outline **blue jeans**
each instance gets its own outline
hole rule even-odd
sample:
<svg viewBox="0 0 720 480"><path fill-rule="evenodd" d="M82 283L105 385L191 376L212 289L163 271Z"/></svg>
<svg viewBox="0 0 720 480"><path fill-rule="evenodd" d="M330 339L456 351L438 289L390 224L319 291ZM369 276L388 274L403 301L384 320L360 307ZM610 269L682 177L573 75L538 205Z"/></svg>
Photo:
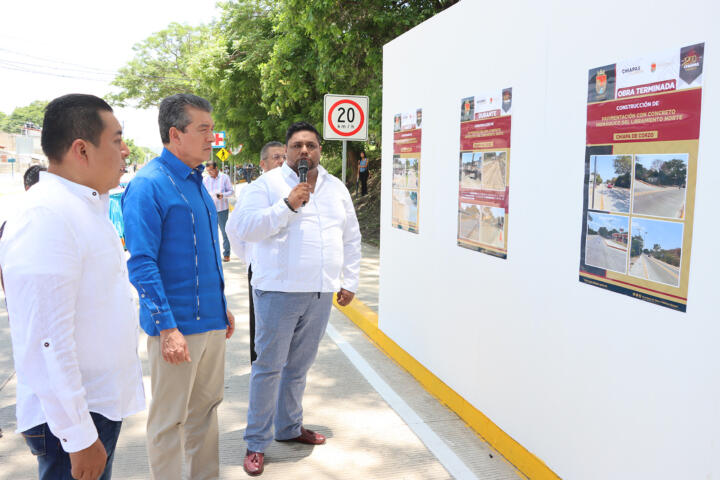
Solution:
<svg viewBox="0 0 720 480"><path fill-rule="evenodd" d="M223 256L227 258L230 254L230 245L228 237L226 233L225 228L228 218L229 214L229 210L217 211L218 220L218 224L223 238Z"/></svg>
<svg viewBox="0 0 720 480"><path fill-rule="evenodd" d="M73 480L71 474L71 463L69 454L62 449L59 439L52 434L46 422L21 433L32 453L37 457L38 463L39 480ZM112 464L115 448L121 429L122 421L112 421L97 413L91 412L91 416L98 432L99 437L105 448L108 457L105 469L99 480L110 480L112 473Z"/></svg>
<svg viewBox="0 0 720 480"><path fill-rule="evenodd" d="M332 304L332 293L300 293L263 291L255 288L253 292L256 322L255 343L257 358L252 364L251 371L247 426L244 438L250 451L263 452L272 441L274 424L274 439L285 440L299 436L303 418L302 400L306 383L306 376L317 355L319 344L325 332Z"/></svg>

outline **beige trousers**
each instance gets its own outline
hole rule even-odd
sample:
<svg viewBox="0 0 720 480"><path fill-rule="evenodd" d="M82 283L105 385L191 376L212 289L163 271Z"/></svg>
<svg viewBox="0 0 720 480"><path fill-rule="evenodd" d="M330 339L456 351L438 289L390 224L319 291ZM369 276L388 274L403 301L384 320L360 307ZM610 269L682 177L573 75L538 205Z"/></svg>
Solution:
<svg viewBox="0 0 720 480"><path fill-rule="evenodd" d="M152 400L149 408L147 428L147 448L152 475L155 480L181 480L184 459L186 477L192 480L218 479L219 475L219 450L217 408L223 399L225 352L225 330L215 330L207 332L185 336L192 362L176 365L170 364L162 358L160 336L148 336L148 354L150 367Z"/></svg>

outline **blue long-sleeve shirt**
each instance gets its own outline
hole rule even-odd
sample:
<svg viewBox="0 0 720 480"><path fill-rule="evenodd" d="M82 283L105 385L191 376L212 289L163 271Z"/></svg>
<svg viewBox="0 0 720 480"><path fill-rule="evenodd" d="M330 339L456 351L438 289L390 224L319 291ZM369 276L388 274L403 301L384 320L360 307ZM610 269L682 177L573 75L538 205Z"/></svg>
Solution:
<svg viewBox="0 0 720 480"><path fill-rule="evenodd" d="M224 282L219 246L216 209L202 182L203 165L191 169L165 148L161 155L141 169L125 190L122 200L126 245L131 255L128 266L130 280L137 290L140 298L140 325L148 335L155 336L162 330L176 327L185 335L226 328L227 322Z"/></svg>

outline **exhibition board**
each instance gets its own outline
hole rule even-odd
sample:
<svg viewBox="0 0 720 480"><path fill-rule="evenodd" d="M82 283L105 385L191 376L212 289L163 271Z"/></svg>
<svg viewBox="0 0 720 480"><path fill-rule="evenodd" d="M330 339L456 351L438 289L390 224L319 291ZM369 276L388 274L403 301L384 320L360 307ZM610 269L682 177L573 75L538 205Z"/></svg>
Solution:
<svg viewBox="0 0 720 480"><path fill-rule="evenodd" d="M603 7L556 1L543 6L525 0L516 5L525 15L509 20L503 3L463 1L389 43L384 50L383 127L383 171L392 171L394 115L422 105L422 167L418 186L422 228L414 236L392 226L392 185L389 175L382 180L379 328L393 341L562 478L713 478L720 475L720 458L715 454L714 431L720 430L720 387L717 382L716 340L720 335L713 280L720 266L714 247L720 237L716 178L720 178L720 165L714 160L720 141L712 132L719 126L718 65L711 52L720 34L710 22L718 7L708 1L700 3L691 28L667 29L659 37L633 25L676 25L677 5L666 1L651 5L613 0ZM461 147L463 99L500 94L512 86L511 154L507 151L507 192L503 239L507 259L458 246L463 173ZM663 102L675 95L696 95L688 112L696 115L693 134L667 139L620 137L595 142L588 120L602 130L603 111L596 120L594 108L638 103L646 95ZM673 90L655 77L666 55L679 65L684 48L703 45L703 77ZM600 67L632 68L638 60L650 70L627 72L620 98L588 100ZM600 276L603 282L632 282L635 294L675 298L676 308L579 281L579 272ZM617 265L588 254L586 240L590 233L623 254ZM483 158L469 158L466 182L483 181L471 172ZM657 190L667 191L672 201L649 201ZM678 438L689 454L677 457ZM676 113L664 112L666 122L687 120L672 118ZM645 124L638 132L663 131ZM592 151L597 144L613 147L607 151ZM673 110L650 105L651 111Z"/></svg>

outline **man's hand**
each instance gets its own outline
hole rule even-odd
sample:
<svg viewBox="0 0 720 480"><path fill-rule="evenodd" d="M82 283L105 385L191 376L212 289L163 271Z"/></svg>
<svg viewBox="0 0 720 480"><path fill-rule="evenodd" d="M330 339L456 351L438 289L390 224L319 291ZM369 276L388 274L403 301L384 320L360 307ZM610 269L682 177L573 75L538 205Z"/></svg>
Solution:
<svg viewBox="0 0 720 480"><path fill-rule="evenodd" d="M337 303L341 306L346 306L351 302L354 297L354 293L349 291L342 288L341 289L337 294Z"/></svg>
<svg viewBox="0 0 720 480"><path fill-rule="evenodd" d="M190 362L191 360L187 343L181 332L176 328L160 330L161 350L163 359L168 362L176 365L185 362Z"/></svg>
<svg viewBox="0 0 720 480"><path fill-rule="evenodd" d="M307 183L300 183L292 189L288 197L288 201L294 210L297 210L309 201L311 189L310 185Z"/></svg>
<svg viewBox="0 0 720 480"><path fill-rule="evenodd" d="M71 472L72 478L79 480L96 480L101 476L105 469L107 460L107 453L99 438L90 446L77 452L69 453L71 464Z"/></svg>
<svg viewBox="0 0 720 480"><path fill-rule="evenodd" d="M226 334L226 339L230 339L234 332L235 326L235 320L234 316L229 309L225 312L227 313L228 323Z"/></svg>

